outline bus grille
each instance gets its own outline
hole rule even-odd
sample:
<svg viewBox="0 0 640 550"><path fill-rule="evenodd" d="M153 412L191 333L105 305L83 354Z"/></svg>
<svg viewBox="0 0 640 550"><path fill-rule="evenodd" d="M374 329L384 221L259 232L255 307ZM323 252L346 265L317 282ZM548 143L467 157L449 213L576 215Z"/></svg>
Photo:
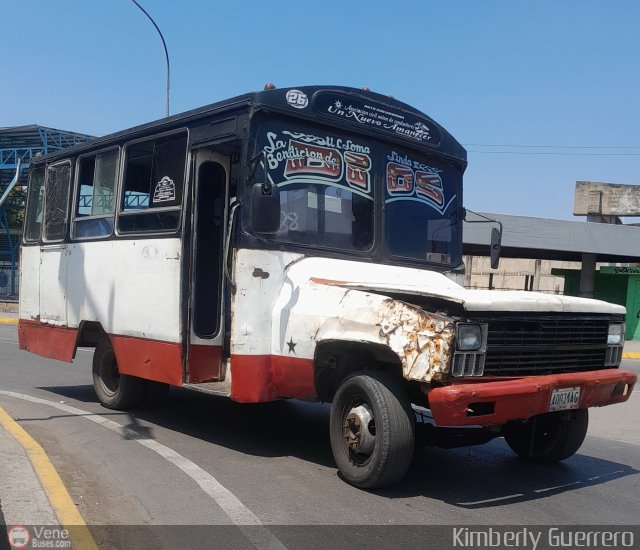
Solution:
<svg viewBox="0 0 640 550"><path fill-rule="evenodd" d="M489 325L484 375L497 376L511 376L536 375L604 369L607 346L607 338L609 319L560 319L505 318L486 320Z"/></svg>

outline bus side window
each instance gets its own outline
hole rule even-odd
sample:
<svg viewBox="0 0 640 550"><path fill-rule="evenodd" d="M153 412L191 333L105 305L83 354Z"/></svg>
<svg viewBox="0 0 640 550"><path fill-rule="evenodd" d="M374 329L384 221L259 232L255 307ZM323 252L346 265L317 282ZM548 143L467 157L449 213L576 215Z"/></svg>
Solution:
<svg viewBox="0 0 640 550"><path fill-rule="evenodd" d="M126 145L123 185L118 221L118 227L121 232L142 232L175 231L179 226L186 160L187 132L180 132Z"/></svg>
<svg viewBox="0 0 640 550"><path fill-rule="evenodd" d="M77 193L75 206L74 229L74 238L81 238L102 237L112 235L115 206L114 197L118 173L119 149L112 149L102 152L82 157L78 161Z"/></svg>
<svg viewBox="0 0 640 550"><path fill-rule="evenodd" d="M26 216L24 238L25 242L38 242L41 237L44 190L45 168L43 166L32 169L28 190Z"/></svg>
<svg viewBox="0 0 640 550"><path fill-rule="evenodd" d="M69 194L71 170L71 165L69 161L66 161L47 167L45 189L44 241L62 241L65 236L66 228Z"/></svg>

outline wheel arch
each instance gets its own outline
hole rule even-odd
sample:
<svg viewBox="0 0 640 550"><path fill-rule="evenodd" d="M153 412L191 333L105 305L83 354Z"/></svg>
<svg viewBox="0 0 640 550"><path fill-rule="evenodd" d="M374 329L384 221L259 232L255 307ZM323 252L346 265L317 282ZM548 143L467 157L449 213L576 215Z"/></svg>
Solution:
<svg viewBox="0 0 640 550"><path fill-rule="evenodd" d="M400 381L404 382L401 359L390 347L379 343L362 341L332 339L319 342L316 347L314 361L314 381L317 394L319 399L324 402L331 402L340 383L352 373L360 371L383 370L389 373Z"/></svg>
<svg viewBox="0 0 640 550"><path fill-rule="evenodd" d="M82 320L79 325L73 352L73 357L75 358L78 347L82 347L95 348L100 340L104 338L110 338L100 322L94 321Z"/></svg>

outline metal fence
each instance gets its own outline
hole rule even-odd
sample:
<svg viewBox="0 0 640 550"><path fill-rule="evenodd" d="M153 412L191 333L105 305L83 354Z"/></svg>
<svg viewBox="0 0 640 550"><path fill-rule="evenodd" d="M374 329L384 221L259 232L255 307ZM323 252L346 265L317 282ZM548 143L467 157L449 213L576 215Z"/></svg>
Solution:
<svg viewBox="0 0 640 550"><path fill-rule="evenodd" d="M18 302L19 284L18 269L11 266L11 264L0 264L0 301Z"/></svg>

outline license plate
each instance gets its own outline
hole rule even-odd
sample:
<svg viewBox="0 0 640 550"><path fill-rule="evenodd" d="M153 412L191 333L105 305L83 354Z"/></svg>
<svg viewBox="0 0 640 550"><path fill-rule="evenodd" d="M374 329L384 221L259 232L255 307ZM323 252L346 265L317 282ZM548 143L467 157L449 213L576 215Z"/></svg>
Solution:
<svg viewBox="0 0 640 550"><path fill-rule="evenodd" d="M576 387L558 389L554 389L551 394L549 405L549 411L555 411L571 409L578 409L580 398L580 386Z"/></svg>

